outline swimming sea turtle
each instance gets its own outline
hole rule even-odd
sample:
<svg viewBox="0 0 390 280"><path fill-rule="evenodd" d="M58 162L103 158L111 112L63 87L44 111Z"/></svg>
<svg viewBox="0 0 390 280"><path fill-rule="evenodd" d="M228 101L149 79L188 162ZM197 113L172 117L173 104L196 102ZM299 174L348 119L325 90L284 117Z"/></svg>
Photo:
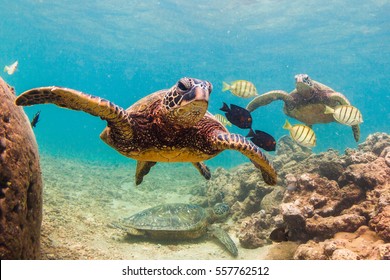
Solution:
<svg viewBox="0 0 390 280"><path fill-rule="evenodd" d="M210 171L203 161L212 158L226 149L236 150L248 157L261 172L265 182L271 185L276 185L277 174L270 163L257 146L244 137L238 134L232 134L212 115L207 110L209 96L212 90L211 82L190 78L182 78L174 86L167 90L160 90L141 99L126 110L104 99L90 95L71 89L52 86L31 89L21 94L16 100L16 105L27 106L37 104L52 103L65 108L83 111L107 121L107 126L100 135L101 139L123 155L137 160L136 175L136 185L140 184L144 177L157 162L191 162L207 180L211 177Z"/></svg>
<svg viewBox="0 0 390 280"><path fill-rule="evenodd" d="M284 113L289 116L303 122L309 126L319 123L327 123L335 121L332 114L324 114L326 105L332 108L334 108L339 105L350 105L350 103L346 97L340 93L335 91L327 86L313 80L306 74L299 74L295 76L296 85L296 89L289 94L287 92L280 90L274 90L263 94L255 98L247 105L247 109L251 112L257 108L268 104L276 100L280 100L284 101ZM359 125L354 125L352 128L355 140L358 142L360 137L360 130Z"/></svg>
<svg viewBox="0 0 390 280"><path fill-rule="evenodd" d="M218 239L229 251L233 256L237 256L238 252L237 248L235 244L226 232L216 225L210 225L216 221L220 221L226 218L229 213L230 209L228 205L224 203L218 203L212 208L205 209L198 205L179 203L174 203L170 204L165 204L153 207L142 211L120 221L116 223L112 223L112 226L122 229L130 235L139 236L145 236L152 239L163 240L182 240L198 238L205 235L207 232Z"/></svg>

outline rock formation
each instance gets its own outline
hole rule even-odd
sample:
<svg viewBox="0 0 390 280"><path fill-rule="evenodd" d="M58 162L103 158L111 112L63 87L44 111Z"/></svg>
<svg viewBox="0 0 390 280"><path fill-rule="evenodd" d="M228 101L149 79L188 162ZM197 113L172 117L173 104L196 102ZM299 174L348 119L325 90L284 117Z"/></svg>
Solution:
<svg viewBox="0 0 390 280"><path fill-rule="evenodd" d="M42 216L42 184L36 140L32 131L29 121L22 108L18 107L14 104L15 97L14 90L10 87L0 78L0 259L37 259L40 255L40 231Z"/></svg>
<svg viewBox="0 0 390 280"><path fill-rule="evenodd" d="M206 194L209 202L216 202L220 193L224 193L225 201L231 205L234 219L238 225L237 235L243 248L255 248L270 243L270 236L281 241L289 240L301 243L294 255L295 259L390 259L390 239L390 136L385 133L376 133L371 135L356 149L347 149L343 155L332 149L316 155L309 150L298 146L288 137L282 137L279 141L273 162L278 171L278 186L270 187L265 185L257 171L248 163L229 171L220 168L209 182Z"/></svg>

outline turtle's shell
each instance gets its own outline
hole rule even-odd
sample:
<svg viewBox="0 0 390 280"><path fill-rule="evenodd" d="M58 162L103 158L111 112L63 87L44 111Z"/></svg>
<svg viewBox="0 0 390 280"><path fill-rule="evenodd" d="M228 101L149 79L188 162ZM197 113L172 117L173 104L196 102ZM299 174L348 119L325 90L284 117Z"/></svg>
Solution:
<svg viewBox="0 0 390 280"><path fill-rule="evenodd" d="M310 99L306 99L303 94L300 93L298 89L293 90L290 95L293 99L293 101L285 103L284 110L285 114L296 119L301 121L308 125L319 123L327 123L335 121L332 114L324 114L325 109L325 105L333 108L341 103L330 98L335 91L327 86L313 80L312 81L312 95Z"/></svg>
<svg viewBox="0 0 390 280"><path fill-rule="evenodd" d="M166 162L200 162L211 158L222 151L210 143L209 138L214 131L227 132L226 128L207 111L204 116L199 122L190 127L174 126L176 125L166 119L166 111L161 104L167 90L160 90L141 99L125 110L129 115L130 122L133 130L133 135L122 140L120 136L111 131L112 137L107 137L111 128L105 128L101 135L102 140L112 146L122 154L137 160L145 161Z"/></svg>
<svg viewBox="0 0 390 280"><path fill-rule="evenodd" d="M147 209L135 214L132 216L123 220L122 224L126 227L146 232L144 234L157 239L190 239L199 237L205 234L208 226L208 212L203 208L197 205L180 203L174 203L170 204L164 204Z"/></svg>

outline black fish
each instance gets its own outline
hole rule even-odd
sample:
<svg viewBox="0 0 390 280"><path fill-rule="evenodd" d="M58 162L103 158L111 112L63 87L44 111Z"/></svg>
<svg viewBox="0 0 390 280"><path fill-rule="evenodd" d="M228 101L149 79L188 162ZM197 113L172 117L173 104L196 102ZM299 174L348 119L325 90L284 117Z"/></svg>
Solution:
<svg viewBox="0 0 390 280"><path fill-rule="evenodd" d="M267 151L275 151L276 147L276 142L274 138L269 134L265 132L257 130L253 131L252 128L249 133L246 137L252 137L250 140L259 147Z"/></svg>
<svg viewBox="0 0 390 280"><path fill-rule="evenodd" d="M288 230L287 232L286 228L276 228L271 232L269 237L272 241L277 242L281 242L290 240L288 238Z"/></svg>
<svg viewBox="0 0 390 280"><path fill-rule="evenodd" d="M37 124L39 121L40 111L38 111L34 116L31 122L31 127L35 128Z"/></svg>
<svg viewBox="0 0 390 280"><path fill-rule="evenodd" d="M244 129L251 128L252 124L252 118L250 112L244 108L241 107L233 104L231 104L230 109L226 103L223 103L223 107L219 110L226 112L225 115L228 120L233 124L238 127Z"/></svg>

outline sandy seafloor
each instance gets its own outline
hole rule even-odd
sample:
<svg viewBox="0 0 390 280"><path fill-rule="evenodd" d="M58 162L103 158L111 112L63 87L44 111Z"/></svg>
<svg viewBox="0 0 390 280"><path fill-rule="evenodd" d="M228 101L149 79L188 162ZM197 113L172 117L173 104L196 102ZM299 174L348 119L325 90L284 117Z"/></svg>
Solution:
<svg viewBox="0 0 390 280"><path fill-rule="evenodd" d="M125 259L178 259L182 260L233 259L280 259L291 258L291 251L288 247L294 248L295 244L271 245L253 249L245 249L241 247L235 232L236 225L230 220L221 225L229 229L229 234L238 246L239 254L237 258L232 257L214 238L206 236L196 240L164 242L158 241L152 241L142 238L127 236L124 232L108 225L112 222L152 206L164 203L179 202L190 202L190 198L205 181L191 164L157 164L146 177L141 185L135 186L134 181L135 165L131 163L127 164L109 165L98 162L82 161L42 155L41 160L41 166L44 184L43 199L43 214L41 244L42 259L78 259L82 260L95 259L104 260L112 259L116 260Z"/></svg>

